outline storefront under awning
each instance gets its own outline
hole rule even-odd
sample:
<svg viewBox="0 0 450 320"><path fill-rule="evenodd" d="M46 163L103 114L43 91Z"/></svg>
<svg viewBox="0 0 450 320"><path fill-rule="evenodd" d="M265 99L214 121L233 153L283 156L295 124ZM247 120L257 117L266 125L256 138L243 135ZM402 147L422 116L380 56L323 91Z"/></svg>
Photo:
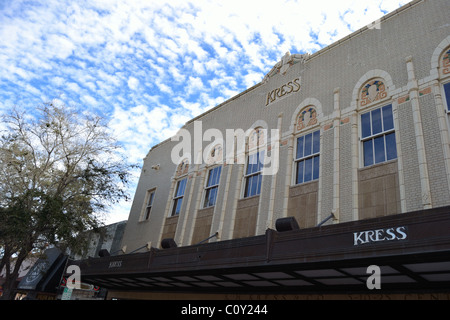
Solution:
<svg viewBox="0 0 450 320"><path fill-rule="evenodd" d="M418 292L439 292L450 293L450 207L437 208L373 219L310 228L279 231L268 229L264 235L183 247L173 247L166 249L151 248L148 252L93 258L76 262L81 268L82 281L106 288L114 292L181 292L193 294L206 293L220 293L311 294L377 292L397 293ZM376 269L369 269L373 265L378 267L381 290L369 290L368 279L377 275Z"/></svg>

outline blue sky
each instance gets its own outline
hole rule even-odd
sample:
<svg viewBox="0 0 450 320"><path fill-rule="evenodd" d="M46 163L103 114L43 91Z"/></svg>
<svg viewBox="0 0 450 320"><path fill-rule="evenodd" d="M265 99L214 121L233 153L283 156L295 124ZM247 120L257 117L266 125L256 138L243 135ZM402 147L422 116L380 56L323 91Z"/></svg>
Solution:
<svg viewBox="0 0 450 320"><path fill-rule="evenodd" d="M405 4L409 0L318 0L314 1L294 0L267 1L263 0L181 0L40 0L0 0L0 114L7 108L16 105L30 109L49 101L66 104L90 112L100 114L109 120L109 126L115 132L131 162L139 164L152 146L174 135L185 122L259 82L281 58L287 50L293 53L312 53L340 39ZM127 220L131 205L130 201L113 208L106 223ZM133 198L140 171L136 171L129 193Z"/></svg>

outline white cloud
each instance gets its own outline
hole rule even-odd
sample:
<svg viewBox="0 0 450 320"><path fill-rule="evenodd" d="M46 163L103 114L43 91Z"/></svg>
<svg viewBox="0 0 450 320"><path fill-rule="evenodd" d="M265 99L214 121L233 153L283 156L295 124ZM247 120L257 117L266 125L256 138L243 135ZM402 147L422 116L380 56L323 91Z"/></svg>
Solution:
<svg viewBox="0 0 450 320"><path fill-rule="evenodd" d="M84 101L85 107L90 108L96 107L100 104L99 103L96 99L89 95L84 95L80 98L83 103Z"/></svg>
<svg viewBox="0 0 450 320"><path fill-rule="evenodd" d="M132 76L131 75L128 79L128 83L127 81L128 87L132 90L136 90L139 84L139 80Z"/></svg>

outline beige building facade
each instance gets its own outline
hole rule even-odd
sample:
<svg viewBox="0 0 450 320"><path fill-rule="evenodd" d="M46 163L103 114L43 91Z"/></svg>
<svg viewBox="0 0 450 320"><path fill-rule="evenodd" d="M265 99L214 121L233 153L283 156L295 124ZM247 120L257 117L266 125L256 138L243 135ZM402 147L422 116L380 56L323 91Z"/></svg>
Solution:
<svg viewBox="0 0 450 320"><path fill-rule="evenodd" d="M313 54L285 54L261 82L186 123L179 135L154 146L146 156L122 242L122 250L126 253L145 246L159 248L163 239L173 239L178 247L262 235L269 229L274 229L278 218L295 217L300 229L314 227L319 224L330 225L446 206L450 205L450 19L450 2L446 0L414 0L370 25Z"/></svg>

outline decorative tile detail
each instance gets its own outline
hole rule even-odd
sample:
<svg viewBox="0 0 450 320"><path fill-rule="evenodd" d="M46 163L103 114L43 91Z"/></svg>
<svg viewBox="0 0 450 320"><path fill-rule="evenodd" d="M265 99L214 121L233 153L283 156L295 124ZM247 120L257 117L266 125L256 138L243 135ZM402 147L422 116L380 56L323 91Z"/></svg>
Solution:
<svg viewBox="0 0 450 320"><path fill-rule="evenodd" d="M410 100L409 95L408 95L398 98L397 103L400 104L404 103Z"/></svg>
<svg viewBox="0 0 450 320"><path fill-rule="evenodd" d="M419 96L421 96L426 95L431 93L431 87L427 87L429 88L426 88L422 90L419 91Z"/></svg>
<svg viewBox="0 0 450 320"><path fill-rule="evenodd" d="M189 163L188 159L184 159L178 166L176 172L175 177L178 177L187 173L189 169Z"/></svg>
<svg viewBox="0 0 450 320"><path fill-rule="evenodd" d="M257 128L253 130L252 129L251 135L250 133L248 145L249 149L252 149L258 147L264 146L266 142L265 131L265 130L261 128Z"/></svg>
<svg viewBox="0 0 450 320"><path fill-rule="evenodd" d="M341 119L340 124L342 125L350 122L350 118L348 117Z"/></svg>
<svg viewBox="0 0 450 320"><path fill-rule="evenodd" d="M323 127L324 132L325 131L326 131L332 128L333 128L333 123L330 123L326 125Z"/></svg>
<svg viewBox="0 0 450 320"><path fill-rule="evenodd" d="M442 72L444 75L449 74L450 74L450 49L448 49L447 52L445 52L442 58L441 63Z"/></svg>
<svg viewBox="0 0 450 320"><path fill-rule="evenodd" d="M297 118L296 125L296 130L297 132L314 125L317 124L317 112L315 108L311 106L307 106L309 107L304 108L299 114Z"/></svg>
<svg viewBox="0 0 450 320"><path fill-rule="evenodd" d="M364 85L362 91L361 90L360 102L360 106L363 107L383 99L387 97L388 93L387 93L385 85L383 81L379 80L371 80Z"/></svg>
<svg viewBox="0 0 450 320"><path fill-rule="evenodd" d="M223 150L221 144L218 144L213 147L208 155L207 162L206 160L207 165L213 165L211 164L221 163L223 158Z"/></svg>

